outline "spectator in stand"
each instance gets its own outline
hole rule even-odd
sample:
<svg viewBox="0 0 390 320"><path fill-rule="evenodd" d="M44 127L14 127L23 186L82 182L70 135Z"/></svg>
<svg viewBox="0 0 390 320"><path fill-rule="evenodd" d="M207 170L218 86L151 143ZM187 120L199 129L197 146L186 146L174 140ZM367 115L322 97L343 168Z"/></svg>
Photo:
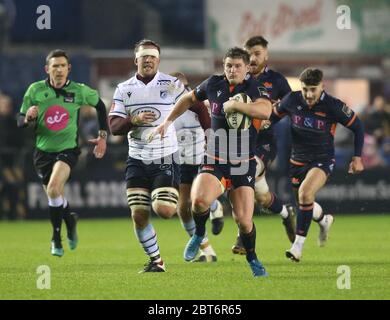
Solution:
<svg viewBox="0 0 390 320"><path fill-rule="evenodd" d="M25 197L25 193L23 189L24 181L22 166L19 160L20 158L20 152L22 145L22 141L20 133L16 125L14 118L11 98L5 95L0 93L0 169L0 179L1 183L0 190L0 209L1 215L5 218L13 220L17 218L20 219L25 217L26 211L24 203Z"/></svg>
<svg viewBox="0 0 390 320"><path fill-rule="evenodd" d="M382 144L387 145L390 138L390 113L385 108L386 102L383 96L376 96L373 101L372 106L367 109L362 115L362 120L364 124L366 132L365 133L365 147L363 150L362 159L364 164L367 168L371 168L379 166L383 166L386 164L381 154Z"/></svg>

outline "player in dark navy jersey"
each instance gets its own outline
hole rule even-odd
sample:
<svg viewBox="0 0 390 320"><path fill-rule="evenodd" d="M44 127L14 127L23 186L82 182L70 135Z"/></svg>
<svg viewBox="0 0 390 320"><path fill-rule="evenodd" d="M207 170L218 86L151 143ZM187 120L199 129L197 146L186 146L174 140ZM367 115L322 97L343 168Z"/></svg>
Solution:
<svg viewBox="0 0 390 320"><path fill-rule="evenodd" d="M257 164L255 188L255 197L257 202L271 213L280 214L284 226L288 237L292 243L295 239L295 217L293 205L283 205L276 195L270 191L265 177L265 173L267 168L275 158L277 149L273 127L268 125L267 121L263 121L261 128L257 136L255 153ZM245 43L244 48L250 55L250 73L259 83L265 87L273 103L281 100L287 93L292 91L285 77L281 74L268 68L267 64L268 60L268 42L263 36L255 36L248 39ZM232 252L236 254L246 254L239 236L232 248Z"/></svg>
<svg viewBox="0 0 390 320"><path fill-rule="evenodd" d="M237 111L257 119L268 119L272 108L266 90L251 78L245 79L246 75L249 70L249 55L245 50L236 47L228 50L223 60L224 70L224 75L213 75L206 80L193 91L183 96L177 103L165 122L157 128L155 132L163 136L171 123L194 103L198 101L208 100L211 108L211 129L208 135L208 141L205 162L193 184L191 193L192 199L192 210L197 229L185 248L184 257L187 261L194 259L205 233L205 225L209 215L210 204L222 194L225 188L224 181L230 181L232 188L230 192L230 199L233 205L234 217L239 227L240 233L246 252L246 257L254 276L267 276L266 271L257 257L255 252L256 230L253 222L254 190L256 163L254 155L257 131L253 125L247 130L241 130L229 129L226 119L226 114ZM230 98L239 93L246 93L251 99L253 103L243 103Z"/></svg>
<svg viewBox="0 0 390 320"><path fill-rule="evenodd" d="M361 158L364 136L363 125L357 116L346 104L326 93L322 82L323 74L321 70L308 68L300 75L302 90L289 93L274 109L271 118L273 124L286 115L291 119L292 147L290 174L294 191L299 205L297 219L296 239L290 250L286 251L286 256L295 261L300 261L302 254L303 245L307 235L313 215L313 209L315 205L315 197L317 193L324 185L334 169L334 136L337 122L353 131L355 151L348 172L352 174L359 173L364 170ZM329 229L333 221L332 215L322 215L317 217L320 227L320 245L324 244L328 237Z"/></svg>

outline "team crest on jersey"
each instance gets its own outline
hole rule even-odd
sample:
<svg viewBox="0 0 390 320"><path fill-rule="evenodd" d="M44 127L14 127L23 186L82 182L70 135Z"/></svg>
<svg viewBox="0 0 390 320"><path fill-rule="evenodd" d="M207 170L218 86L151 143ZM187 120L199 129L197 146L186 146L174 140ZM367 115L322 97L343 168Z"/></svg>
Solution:
<svg viewBox="0 0 390 320"><path fill-rule="evenodd" d="M271 82L264 82L263 85L268 89L272 89L273 86Z"/></svg>
<svg viewBox="0 0 390 320"><path fill-rule="evenodd" d="M160 98L165 99L166 98L168 94L168 90L161 90L160 93Z"/></svg>
<svg viewBox="0 0 390 320"><path fill-rule="evenodd" d="M269 94L267 90L264 86L260 86L259 88L258 86L258 90L260 94L260 97L263 97L270 98Z"/></svg>
<svg viewBox="0 0 390 320"><path fill-rule="evenodd" d="M217 93L217 97L219 97L221 95L222 91L220 90L218 90Z"/></svg>
<svg viewBox="0 0 390 320"><path fill-rule="evenodd" d="M75 94L72 92L67 92L64 96L64 102L70 103L74 103L75 98Z"/></svg>
<svg viewBox="0 0 390 320"><path fill-rule="evenodd" d="M345 103L342 108L343 113L348 117L351 117L352 113L352 111Z"/></svg>
<svg viewBox="0 0 390 320"><path fill-rule="evenodd" d="M130 98L132 94L132 92L127 92L128 99L129 98Z"/></svg>

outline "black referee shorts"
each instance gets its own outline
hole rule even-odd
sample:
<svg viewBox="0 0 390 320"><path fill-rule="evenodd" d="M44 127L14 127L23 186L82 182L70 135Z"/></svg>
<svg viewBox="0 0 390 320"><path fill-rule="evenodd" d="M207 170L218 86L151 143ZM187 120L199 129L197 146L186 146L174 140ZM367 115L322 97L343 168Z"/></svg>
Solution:
<svg viewBox="0 0 390 320"><path fill-rule="evenodd" d="M41 180L43 185L47 185L49 182L55 162L62 161L68 164L72 170L76 164L79 156L81 152L79 148L72 149L67 149L60 152L49 153L35 148L33 160L35 169L38 176Z"/></svg>

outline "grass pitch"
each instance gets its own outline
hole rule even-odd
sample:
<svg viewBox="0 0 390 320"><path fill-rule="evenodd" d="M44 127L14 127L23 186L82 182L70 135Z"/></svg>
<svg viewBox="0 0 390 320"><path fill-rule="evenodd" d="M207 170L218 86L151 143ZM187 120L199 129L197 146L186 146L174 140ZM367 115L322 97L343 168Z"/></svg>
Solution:
<svg viewBox="0 0 390 320"><path fill-rule="evenodd" d="M317 247L318 225L313 222L305 246L303 258L300 263L294 263L285 258L284 251L290 247L279 217L256 217L258 254L269 274L268 278L253 278L244 256L233 255L230 249L235 240L237 230L232 218L226 218L223 232L217 236L210 235L210 241L218 255L218 263L186 263L182 257L184 247L188 239L178 219L164 220L154 218L153 223L157 232L160 250L169 272L154 274L138 274L147 259L135 237L130 219L104 220L79 220L79 247L71 252L64 241L65 255L61 258L50 256L50 221L18 222L0 222L0 299L140 299L144 300L175 299L217 300L246 299L390 299L390 215L367 215L362 216L337 216L331 231L329 243L323 248ZM38 276L37 268L42 265L49 266L51 273L50 289L37 289ZM350 267L350 289L337 289L338 277L343 276L336 271L341 264ZM347 283L340 278L339 283Z"/></svg>

